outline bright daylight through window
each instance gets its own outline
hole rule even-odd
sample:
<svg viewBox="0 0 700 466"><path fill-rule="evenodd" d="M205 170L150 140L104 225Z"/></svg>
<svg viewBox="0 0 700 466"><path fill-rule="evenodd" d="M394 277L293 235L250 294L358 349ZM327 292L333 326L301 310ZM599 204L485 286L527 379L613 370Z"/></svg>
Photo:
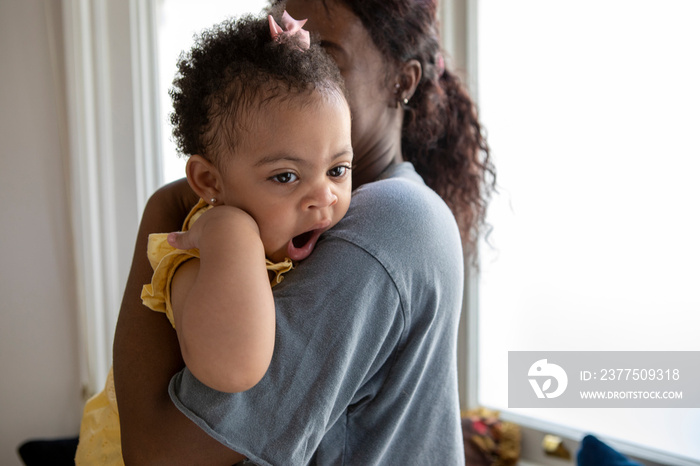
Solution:
<svg viewBox="0 0 700 466"><path fill-rule="evenodd" d="M180 54L189 51L194 42L193 37L204 29L231 17L237 17L246 13L258 14L268 4L267 0L243 0L233 2L229 0L199 0L195 2L190 0L157 0L157 13L160 119L162 154L162 176L165 183L184 177L185 158L178 157L171 135L172 128L169 122L169 116L172 110L172 103L168 93L177 69L177 61Z"/></svg>
<svg viewBox="0 0 700 466"><path fill-rule="evenodd" d="M478 76L479 104L498 174L499 195L495 196L488 219L494 230L483 246L479 292L478 403L515 415L515 421L546 429L558 426L573 432L590 432L696 461L700 461L700 409L508 409L508 351L700 351L697 334L700 323L700 268L700 220L698 216L700 157L700 61L697 56L700 39L700 3L690 0L665 1L599 0L582 2L493 0L479 2L478 31Z"/></svg>

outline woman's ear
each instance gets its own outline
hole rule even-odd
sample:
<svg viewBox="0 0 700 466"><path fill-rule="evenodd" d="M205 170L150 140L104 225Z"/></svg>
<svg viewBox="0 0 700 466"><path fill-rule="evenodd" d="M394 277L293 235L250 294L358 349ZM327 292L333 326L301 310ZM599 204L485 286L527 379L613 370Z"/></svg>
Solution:
<svg viewBox="0 0 700 466"><path fill-rule="evenodd" d="M413 59L404 63L399 70L399 79L401 94L401 100L410 100L414 94L417 87L420 82L422 75L422 66L418 60Z"/></svg>
<svg viewBox="0 0 700 466"><path fill-rule="evenodd" d="M220 172L215 165L210 162L200 155L191 155L186 165L186 174L189 185L198 196L211 204L216 204L222 192L222 178Z"/></svg>

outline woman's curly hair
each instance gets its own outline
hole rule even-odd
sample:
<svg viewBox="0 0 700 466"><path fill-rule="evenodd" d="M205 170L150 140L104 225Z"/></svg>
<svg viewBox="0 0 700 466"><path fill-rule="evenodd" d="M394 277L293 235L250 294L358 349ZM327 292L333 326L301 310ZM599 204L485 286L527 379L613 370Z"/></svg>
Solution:
<svg viewBox="0 0 700 466"><path fill-rule="evenodd" d="M471 253L476 253L476 243L484 225L487 206L495 184L495 169L490 158L489 151L478 116L476 106L456 75L445 69L439 41L436 16L437 0L342 0L360 18L376 45L390 63L401 63L413 59L420 61L423 72L421 80L409 104L404 106L405 113L402 135L402 149L404 158L412 163L430 187L440 194L453 211L462 232L463 238Z"/></svg>
<svg viewBox="0 0 700 466"><path fill-rule="evenodd" d="M319 45L312 43L308 49L302 50L296 37L280 36L278 40L272 40L267 18L246 16L236 20L227 20L201 33L189 53L180 57L177 74L170 92L174 109L170 117L179 153L186 156L198 154L213 163L218 163L222 154L235 150L238 141L248 122L246 116L251 109L271 101L290 101L303 106L309 93L316 91L345 100L345 87L336 65ZM278 8L273 15L279 16Z"/></svg>

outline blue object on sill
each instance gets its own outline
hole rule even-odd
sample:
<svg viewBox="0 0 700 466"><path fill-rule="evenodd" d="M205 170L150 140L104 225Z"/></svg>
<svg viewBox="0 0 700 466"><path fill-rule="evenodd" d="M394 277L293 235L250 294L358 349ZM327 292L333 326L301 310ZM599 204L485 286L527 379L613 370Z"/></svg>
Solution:
<svg viewBox="0 0 700 466"><path fill-rule="evenodd" d="M629 459L592 435L587 435L581 440L580 448L577 454L577 466L644 466L639 463Z"/></svg>

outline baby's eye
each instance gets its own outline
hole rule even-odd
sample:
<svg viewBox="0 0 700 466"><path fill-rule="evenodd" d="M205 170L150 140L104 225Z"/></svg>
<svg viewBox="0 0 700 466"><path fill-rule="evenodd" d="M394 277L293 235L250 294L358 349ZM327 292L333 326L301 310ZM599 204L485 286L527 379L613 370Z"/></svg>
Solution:
<svg viewBox="0 0 700 466"><path fill-rule="evenodd" d="M274 176L271 179L277 182L284 184L290 183L295 181L299 178L294 173L288 172L284 172L286 173L281 173Z"/></svg>
<svg viewBox="0 0 700 466"><path fill-rule="evenodd" d="M341 177L347 174L347 173L350 169L350 167L346 166L337 166L328 171L328 175L332 177Z"/></svg>

